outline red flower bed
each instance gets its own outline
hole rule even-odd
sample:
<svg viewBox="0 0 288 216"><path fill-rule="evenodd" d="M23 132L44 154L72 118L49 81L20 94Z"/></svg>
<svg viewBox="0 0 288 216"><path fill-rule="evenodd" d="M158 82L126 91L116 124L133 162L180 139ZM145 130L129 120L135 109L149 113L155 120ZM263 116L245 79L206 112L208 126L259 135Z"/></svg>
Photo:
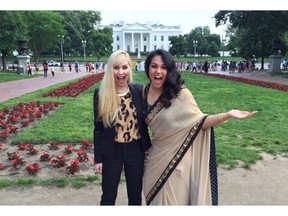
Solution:
<svg viewBox="0 0 288 216"><path fill-rule="evenodd" d="M23 177L29 175L37 176L42 178L46 175L53 176L70 175L74 175L80 171L86 173L94 170L94 162L93 145L84 139L80 143L71 145L66 145L54 142L50 142L46 144L34 145L27 143L22 143L17 146L5 146L4 144L0 144L0 174L3 176L15 175L15 177ZM53 143L53 146L57 146L57 148L51 148L51 143ZM83 146L90 146L84 150L83 151Z"/></svg>
<svg viewBox="0 0 288 216"><path fill-rule="evenodd" d="M276 90L287 92L288 92L288 86L276 83L267 82L263 81L254 80L241 77L236 77L219 74L200 73L199 73L196 74L201 74L211 76L220 78L234 81L239 82L245 83L248 84L262 87L269 88Z"/></svg>
<svg viewBox="0 0 288 216"><path fill-rule="evenodd" d="M47 96L54 97L58 97L62 96L69 97L75 97L79 95L93 86L93 85L101 80L102 80L104 73L98 73L100 74L95 74L88 77L83 78L76 82L63 87L55 90L51 92L44 94L43 93L43 97L49 97Z"/></svg>
<svg viewBox="0 0 288 216"><path fill-rule="evenodd" d="M20 103L17 105L11 108L6 107L1 110L3 111L0 111L0 141L2 142L6 141L9 137L9 136L13 134L17 134L19 129L22 128L28 127L33 120L38 119L46 115L51 111L56 109L59 105L59 103L57 102L49 102L42 104L40 104L42 103L38 101L36 102L32 102L28 104Z"/></svg>

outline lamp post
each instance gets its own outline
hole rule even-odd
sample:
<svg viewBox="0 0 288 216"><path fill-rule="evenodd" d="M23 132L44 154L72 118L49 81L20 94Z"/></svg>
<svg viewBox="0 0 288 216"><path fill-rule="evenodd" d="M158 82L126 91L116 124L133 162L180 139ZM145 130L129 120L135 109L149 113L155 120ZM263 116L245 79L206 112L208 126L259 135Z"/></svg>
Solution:
<svg viewBox="0 0 288 216"><path fill-rule="evenodd" d="M227 39L222 36L222 51L223 49L222 58L223 63L224 61L224 48L226 40Z"/></svg>
<svg viewBox="0 0 288 216"><path fill-rule="evenodd" d="M196 50L198 42L197 40L193 40L194 52L194 60L196 56Z"/></svg>
<svg viewBox="0 0 288 216"><path fill-rule="evenodd" d="M60 38L61 52L61 62L60 67L61 65L61 71L64 71L64 56L63 47L64 39L64 35L58 35L59 39Z"/></svg>
<svg viewBox="0 0 288 216"><path fill-rule="evenodd" d="M82 45L84 52L84 62L86 62L86 52L85 47L86 49L86 40L82 40Z"/></svg>

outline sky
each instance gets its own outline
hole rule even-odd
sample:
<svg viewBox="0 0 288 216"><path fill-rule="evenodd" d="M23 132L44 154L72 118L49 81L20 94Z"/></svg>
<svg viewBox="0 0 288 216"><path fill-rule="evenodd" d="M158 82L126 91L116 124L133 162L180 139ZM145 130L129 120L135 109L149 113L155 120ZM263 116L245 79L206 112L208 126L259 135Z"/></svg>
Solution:
<svg viewBox="0 0 288 216"><path fill-rule="evenodd" d="M154 24L158 22L164 25L180 25L182 28L183 34L188 33L197 26L209 26L211 33L221 34L225 35L226 26L215 27L215 19L211 18L220 10L287 10L287 6L282 4L282 0L275 0L262 3L258 1L244 0L238 3L228 0L207 0L203 1L175 0L109 0L89 0L71 1L63 3L58 0L49 0L49 2L35 4L35 0L25 0L25 4L23 4L23 0L1 0L1 9L12 10L18 9L23 10L39 9L44 10L94 10L101 11L102 20L101 24L107 25L112 23L115 21L124 21L127 23L132 23L137 22L144 24L151 20Z"/></svg>
<svg viewBox="0 0 288 216"><path fill-rule="evenodd" d="M215 27L215 19L211 18L220 10L288 10L288 4L283 5L282 0L277 0L269 1L264 3L259 1L243 0L239 2L235 2L228 0L207 0L203 1L175 0L93 0L86 0L62 2L58 0L49 0L49 2L43 3L40 0L36 5L34 0L25 0L25 4L23 4L23 0L1 0L1 6L0 10L39 10L93 10L100 11L102 20L100 24L108 25L114 22L123 21L127 23L133 23L137 22L144 24L149 21L165 25L180 25L182 29L182 34L190 33L191 30L199 26L209 26L211 33L222 35L225 35L226 26Z"/></svg>
<svg viewBox="0 0 288 216"><path fill-rule="evenodd" d="M145 24L149 21L169 26L181 26L182 30L182 34L190 33L190 31L196 27L202 26L209 26L211 33L219 34L220 35L225 33L226 26L215 27L215 19L211 18L219 11L215 10L187 10L183 11L179 10L124 10L119 11L115 10L100 10L102 19L101 24L103 25L107 25L111 24L115 22L124 21L128 23L132 24L137 22L141 24Z"/></svg>

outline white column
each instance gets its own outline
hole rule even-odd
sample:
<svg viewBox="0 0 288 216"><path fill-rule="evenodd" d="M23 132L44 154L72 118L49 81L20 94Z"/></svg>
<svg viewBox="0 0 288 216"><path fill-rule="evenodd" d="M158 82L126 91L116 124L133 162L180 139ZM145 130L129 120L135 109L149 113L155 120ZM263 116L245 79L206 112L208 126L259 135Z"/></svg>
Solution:
<svg viewBox="0 0 288 216"><path fill-rule="evenodd" d="M142 34L144 33L140 33L140 49L139 47L141 53L142 50L143 52L143 35Z"/></svg>
<svg viewBox="0 0 288 216"><path fill-rule="evenodd" d="M132 33L132 41L131 48L131 52L135 52L134 43L134 33L132 31L131 35Z"/></svg>
<svg viewBox="0 0 288 216"><path fill-rule="evenodd" d="M152 35L153 34L149 33L149 50L147 51L151 52L153 50L152 47Z"/></svg>
<svg viewBox="0 0 288 216"><path fill-rule="evenodd" d="M125 42L125 33L123 31L123 35L122 48L124 50L126 50L126 48L125 45L126 47Z"/></svg>

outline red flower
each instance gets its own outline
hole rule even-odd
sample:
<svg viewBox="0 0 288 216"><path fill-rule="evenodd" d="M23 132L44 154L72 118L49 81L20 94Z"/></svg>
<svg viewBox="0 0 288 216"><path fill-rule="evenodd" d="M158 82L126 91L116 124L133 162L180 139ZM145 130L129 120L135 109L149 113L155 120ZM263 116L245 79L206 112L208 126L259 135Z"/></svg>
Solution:
<svg viewBox="0 0 288 216"><path fill-rule="evenodd" d="M4 164L0 164L0 170L4 169L5 167L5 165Z"/></svg>
<svg viewBox="0 0 288 216"><path fill-rule="evenodd" d="M40 161L46 161L50 160L50 155L47 153L43 153L40 157Z"/></svg>
<svg viewBox="0 0 288 216"><path fill-rule="evenodd" d="M65 155L61 155L60 157L58 156L54 159L51 160L50 163L54 168L58 168L62 167L66 165Z"/></svg>
<svg viewBox="0 0 288 216"><path fill-rule="evenodd" d="M74 175L75 173L80 171L80 169L79 164L80 164L79 160L75 160L71 162L70 161L70 166L67 167L66 170L68 173L68 174L72 174Z"/></svg>
<svg viewBox="0 0 288 216"><path fill-rule="evenodd" d="M26 127L29 126L30 122L27 120L23 120L21 123L22 127Z"/></svg>
<svg viewBox="0 0 288 216"><path fill-rule="evenodd" d="M64 151L64 153L69 154L71 154L73 150L73 147L71 146L67 146Z"/></svg>
<svg viewBox="0 0 288 216"><path fill-rule="evenodd" d="M0 121L0 128L3 129L7 129L8 127L8 122L4 121Z"/></svg>
<svg viewBox="0 0 288 216"><path fill-rule="evenodd" d="M15 158L17 159L12 160L12 164L14 168L18 169L27 162L22 158L20 157Z"/></svg>
<svg viewBox="0 0 288 216"><path fill-rule="evenodd" d="M88 156L86 152L82 150L79 150L77 153L78 157L76 158L81 162L88 162L89 160Z"/></svg>
<svg viewBox="0 0 288 216"><path fill-rule="evenodd" d="M81 150L82 149L83 149L87 150L92 149L92 144L90 144L88 140L82 140L81 144L82 144Z"/></svg>
<svg viewBox="0 0 288 216"><path fill-rule="evenodd" d="M59 144L59 143L51 141L48 143L50 144L49 149L52 150L58 150L60 145Z"/></svg>
<svg viewBox="0 0 288 216"><path fill-rule="evenodd" d="M13 160L17 158L18 158L18 156L19 152L17 151L15 152L11 152L13 153L7 152L7 155L9 160Z"/></svg>
<svg viewBox="0 0 288 216"><path fill-rule="evenodd" d="M21 143L18 145L18 149L21 150L26 150L27 149L27 145L25 143Z"/></svg>
<svg viewBox="0 0 288 216"><path fill-rule="evenodd" d="M281 91L288 92L288 86L276 83L272 83L263 81L261 81L250 79L245 78L241 77L236 77L219 74L215 74L201 73L197 73L200 74L207 75L230 80L238 82L240 82L248 84L262 87L269 88Z"/></svg>
<svg viewBox="0 0 288 216"><path fill-rule="evenodd" d="M4 144L0 144L0 153L1 151L4 147Z"/></svg>
<svg viewBox="0 0 288 216"><path fill-rule="evenodd" d="M1 132L0 137L0 141L4 141L7 140L7 139L9 135L9 131L7 130L5 130Z"/></svg>
<svg viewBox="0 0 288 216"><path fill-rule="evenodd" d="M4 112L0 112L0 119L3 120L5 119L5 113Z"/></svg>
<svg viewBox="0 0 288 216"><path fill-rule="evenodd" d="M10 129L9 133L11 134L14 133L12 134L17 134L18 130L17 132L18 128L15 126L10 126L9 124L9 129Z"/></svg>
<svg viewBox="0 0 288 216"><path fill-rule="evenodd" d="M29 173L29 174L34 175L41 170L41 169L38 163L33 163L35 164L31 164L24 169Z"/></svg>
<svg viewBox="0 0 288 216"><path fill-rule="evenodd" d="M28 154L33 155L37 155L39 151L34 148L33 146L29 146L28 150L27 148Z"/></svg>
<svg viewBox="0 0 288 216"><path fill-rule="evenodd" d="M102 80L104 73L100 73L98 74L92 75L88 77L83 78L76 82L63 87L55 90L51 92L44 94L43 93L43 97L49 97L47 96L56 97L62 96L71 97L75 97L93 86L93 85L101 80Z"/></svg>

